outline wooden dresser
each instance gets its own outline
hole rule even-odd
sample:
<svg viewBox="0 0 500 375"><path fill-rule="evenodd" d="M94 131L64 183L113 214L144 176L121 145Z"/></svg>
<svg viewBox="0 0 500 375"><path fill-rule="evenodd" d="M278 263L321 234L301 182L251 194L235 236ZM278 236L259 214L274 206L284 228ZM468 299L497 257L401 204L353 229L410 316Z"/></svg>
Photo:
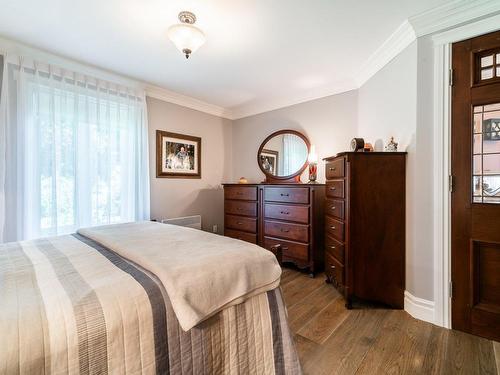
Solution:
<svg viewBox="0 0 500 375"><path fill-rule="evenodd" d="M333 284L346 298L346 304L349 309L354 298L384 303L396 308L403 308L405 284L405 174L406 152L345 152L326 159L325 238L325 271L328 282Z"/></svg>
<svg viewBox="0 0 500 375"><path fill-rule="evenodd" d="M291 262L301 268L307 268L312 276L323 268L324 252L323 240L324 216L323 208L325 192L325 185L319 184L223 184L224 188L225 235L257 244L268 249L278 244L282 244L282 262Z"/></svg>

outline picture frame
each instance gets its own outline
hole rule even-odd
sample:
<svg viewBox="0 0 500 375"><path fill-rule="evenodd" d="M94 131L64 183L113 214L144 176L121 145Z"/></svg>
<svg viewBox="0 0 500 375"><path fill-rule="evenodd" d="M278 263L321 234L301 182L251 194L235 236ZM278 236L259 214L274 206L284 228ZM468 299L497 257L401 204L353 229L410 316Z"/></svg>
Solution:
<svg viewBox="0 0 500 375"><path fill-rule="evenodd" d="M156 174L157 178L188 178L201 179L201 138L193 136L160 130L156 130Z"/></svg>
<svg viewBox="0 0 500 375"><path fill-rule="evenodd" d="M276 175L278 174L279 158L279 152L274 150L262 149L262 150L259 155L259 162L262 167L266 170L268 170L270 174Z"/></svg>

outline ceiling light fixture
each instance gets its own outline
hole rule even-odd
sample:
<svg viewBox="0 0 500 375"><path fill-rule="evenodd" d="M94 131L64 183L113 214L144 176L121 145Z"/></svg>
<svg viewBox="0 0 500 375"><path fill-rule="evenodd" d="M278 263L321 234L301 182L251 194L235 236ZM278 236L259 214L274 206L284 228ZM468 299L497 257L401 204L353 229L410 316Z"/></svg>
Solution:
<svg viewBox="0 0 500 375"><path fill-rule="evenodd" d="M168 36L170 39L181 52L185 54L186 59L202 45L205 43L205 36L203 32L193 24L196 22L196 17L192 12L184 11L179 13L178 17L181 23L180 24L172 25L168 30Z"/></svg>

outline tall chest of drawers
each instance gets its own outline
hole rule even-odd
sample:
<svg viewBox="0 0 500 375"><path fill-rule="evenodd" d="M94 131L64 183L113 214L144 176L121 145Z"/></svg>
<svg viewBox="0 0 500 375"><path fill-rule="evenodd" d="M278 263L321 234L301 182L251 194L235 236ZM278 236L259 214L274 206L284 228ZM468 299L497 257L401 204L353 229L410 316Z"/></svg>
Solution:
<svg viewBox="0 0 500 375"><path fill-rule="evenodd" d="M231 237L257 244L270 250L274 246L280 244L282 248L282 262L290 262L301 268L306 268L312 275L323 269L324 253L323 239L324 217L323 209L325 192L325 185L319 184L224 184L224 191L225 235Z"/></svg>
<svg viewBox="0 0 500 375"><path fill-rule="evenodd" d="M383 303L396 308L403 308L405 281L405 176L406 152L346 152L325 159L326 177L325 221L325 272L328 282L332 284L344 295L347 307L351 307L354 298Z"/></svg>

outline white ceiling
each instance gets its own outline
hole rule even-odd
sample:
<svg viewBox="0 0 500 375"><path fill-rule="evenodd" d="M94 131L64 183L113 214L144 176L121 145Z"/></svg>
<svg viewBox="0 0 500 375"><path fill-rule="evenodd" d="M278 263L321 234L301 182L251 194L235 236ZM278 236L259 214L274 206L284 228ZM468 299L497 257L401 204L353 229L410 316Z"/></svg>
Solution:
<svg viewBox="0 0 500 375"><path fill-rule="evenodd" d="M0 0L0 35L55 53L159 86L233 111L270 106L284 106L314 97L324 96L355 87L356 77L362 66L376 50L407 18L447 2L441 0L192 0ZM198 18L197 25L206 32L207 42L187 61L166 37L166 29L177 21L177 13L182 10L193 11Z"/></svg>

